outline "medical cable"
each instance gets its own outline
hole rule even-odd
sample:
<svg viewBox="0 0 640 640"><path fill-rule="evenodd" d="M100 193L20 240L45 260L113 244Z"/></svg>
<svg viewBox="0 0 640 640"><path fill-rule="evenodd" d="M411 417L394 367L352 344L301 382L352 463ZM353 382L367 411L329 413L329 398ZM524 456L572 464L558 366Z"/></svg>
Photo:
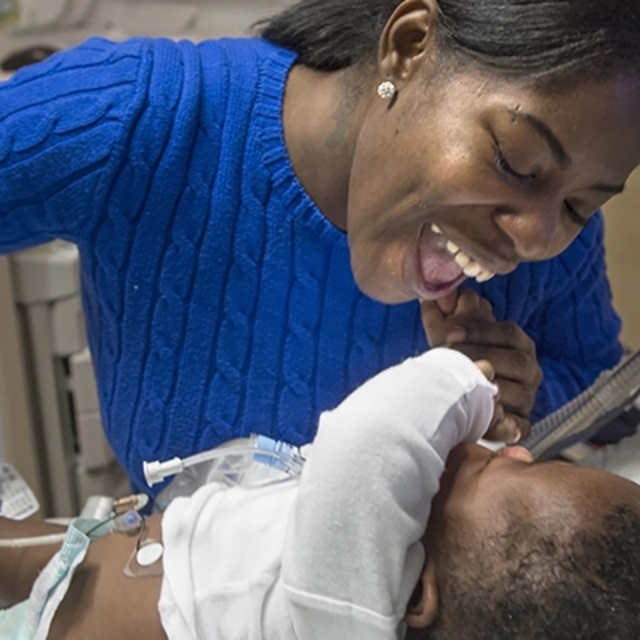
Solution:
<svg viewBox="0 0 640 640"><path fill-rule="evenodd" d="M134 494L124 498L114 501L114 511L112 516L99 522L87 532L88 536L111 521L115 522L115 530L125 533L137 532L141 517L137 512L146 506L149 500L147 494ZM66 531L58 533L36 536L0 539L0 548L24 548L63 543L67 533Z"/></svg>
<svg viewBox="0 0 640 640"><path fill-rule="evenodd" d="M542 460L551 458L559 454L562 450L579 441L588 439L618 415L628 408L640 394L640 350L625 357L613 368L602 373L591 386L575 398L532 426L531 434L519 444L527 447L535 459Z"/></svg>
<svg viewBox="0 0 640 640"><path fill-rule="evenodd" d="M146 538L147 530L146 518L141 516L141 524L139 529L135 546L123 570L125 575L132 578L137 578L162 575L163 567L160 561L164 554L164 546L162 541L151 538Z"/></svg>

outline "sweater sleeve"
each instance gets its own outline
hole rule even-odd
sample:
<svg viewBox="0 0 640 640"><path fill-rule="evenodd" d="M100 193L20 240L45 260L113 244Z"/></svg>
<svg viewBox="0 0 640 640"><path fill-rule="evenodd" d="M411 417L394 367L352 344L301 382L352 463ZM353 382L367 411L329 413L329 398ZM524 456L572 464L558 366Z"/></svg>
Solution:
<svg viewBox="0 0 640 640"><path fill-rule="evenodd" d="M117 45L95 37L76 48L55 55L43 62L23 69L0 86L0 252L10 252L57 238L77 241L90 230L92 221L104 207L123 157L129 151L137 122L148 100L147 91L152 69L152 41L140 39Z"/></svg>
<svg viewBox="0 0 640 640"><path fill-rule="evenodd" d="M547 296L538 311L524 327L536 344L538 357L544 376L531 417L533 422L540 419L572 399L591 384L603 370L613 367L624 354L619 339L621 322L612 305L612 296L606 270L604 243L604 222L601 215L596 215L568 249L553 261L553 268L547 271Z"/></svg>
<svg viewBox="0 0 640 640"><path fill-rule="evenodd" d="M282 559L283 583L297 640L336 638L378 640L395 638L425 561L421 540L448 453L458 442L478 440L485 431L492 417L494 388L464 355L444 349L435 349L417 358L411 359L374 377L331 412L323 414L310 458L303 472L299 492L290 516Z"/></svg>

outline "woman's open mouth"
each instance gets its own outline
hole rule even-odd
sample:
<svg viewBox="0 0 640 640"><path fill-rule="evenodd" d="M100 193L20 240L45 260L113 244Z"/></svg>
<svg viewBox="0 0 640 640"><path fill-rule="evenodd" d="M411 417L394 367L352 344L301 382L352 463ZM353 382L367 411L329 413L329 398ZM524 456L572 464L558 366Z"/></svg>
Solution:
<svg viewBox="0 0 640 640"><path fill-rule="evenodd" d="M420 234L418 244L418 268L420 285L429 298L435 298L442 297L454 290L467 278L473 278L480 283L488 281L495 274L485 269L450 240L436 224L424 224Z"/></svg>

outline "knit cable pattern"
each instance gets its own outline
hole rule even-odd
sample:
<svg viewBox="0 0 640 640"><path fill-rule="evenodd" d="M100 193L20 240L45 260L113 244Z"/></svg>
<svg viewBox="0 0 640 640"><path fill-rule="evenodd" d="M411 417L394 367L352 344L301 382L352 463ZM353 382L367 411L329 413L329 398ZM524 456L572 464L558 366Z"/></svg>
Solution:
<svg viewBox="0 0 640 640"><path fill-rule="evenodd" d="M98 382L104 426L111 445L138 488L143 486L142 461L187 455L254 431L300 444L313 438L320 411L335 407L346 394L381 369L427 349L417 303L386 307L359 293L351 274L346 236L323 217L300 185L286 153L281 116L285 80L295 56L259 40L226 40L195 43L136 39L118 45L96 38L23 71L0 87L0 251L8 252L59 237L76 242L80 248L82 284L88 334ZM561 258L527 266L481 286L468 283L491 300L497 319L518 322L535 338L546 378L535 411L548 412L593 379L599 367L613 364L621 352L616 338L620 323L610 307L610 292L604 276L601 220L597 217Z"/></svg>

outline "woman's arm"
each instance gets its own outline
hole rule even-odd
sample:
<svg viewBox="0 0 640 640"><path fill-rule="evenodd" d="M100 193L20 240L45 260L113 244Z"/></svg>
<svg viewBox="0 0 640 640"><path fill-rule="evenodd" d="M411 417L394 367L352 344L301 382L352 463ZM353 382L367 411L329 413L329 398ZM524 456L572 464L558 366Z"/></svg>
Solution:
<svg viewBox="0 0 640 640"><path fill-rule="evenodd" d="M146 99L146 90L152 66L149 59L150 45L132 42L118 45L94 38L68 51L57 53L41 63L22 68L8 81L0 83L0 253L8 253L57 238L79 241L102 212L116 174L123 163L123 153Z"/></svg>

